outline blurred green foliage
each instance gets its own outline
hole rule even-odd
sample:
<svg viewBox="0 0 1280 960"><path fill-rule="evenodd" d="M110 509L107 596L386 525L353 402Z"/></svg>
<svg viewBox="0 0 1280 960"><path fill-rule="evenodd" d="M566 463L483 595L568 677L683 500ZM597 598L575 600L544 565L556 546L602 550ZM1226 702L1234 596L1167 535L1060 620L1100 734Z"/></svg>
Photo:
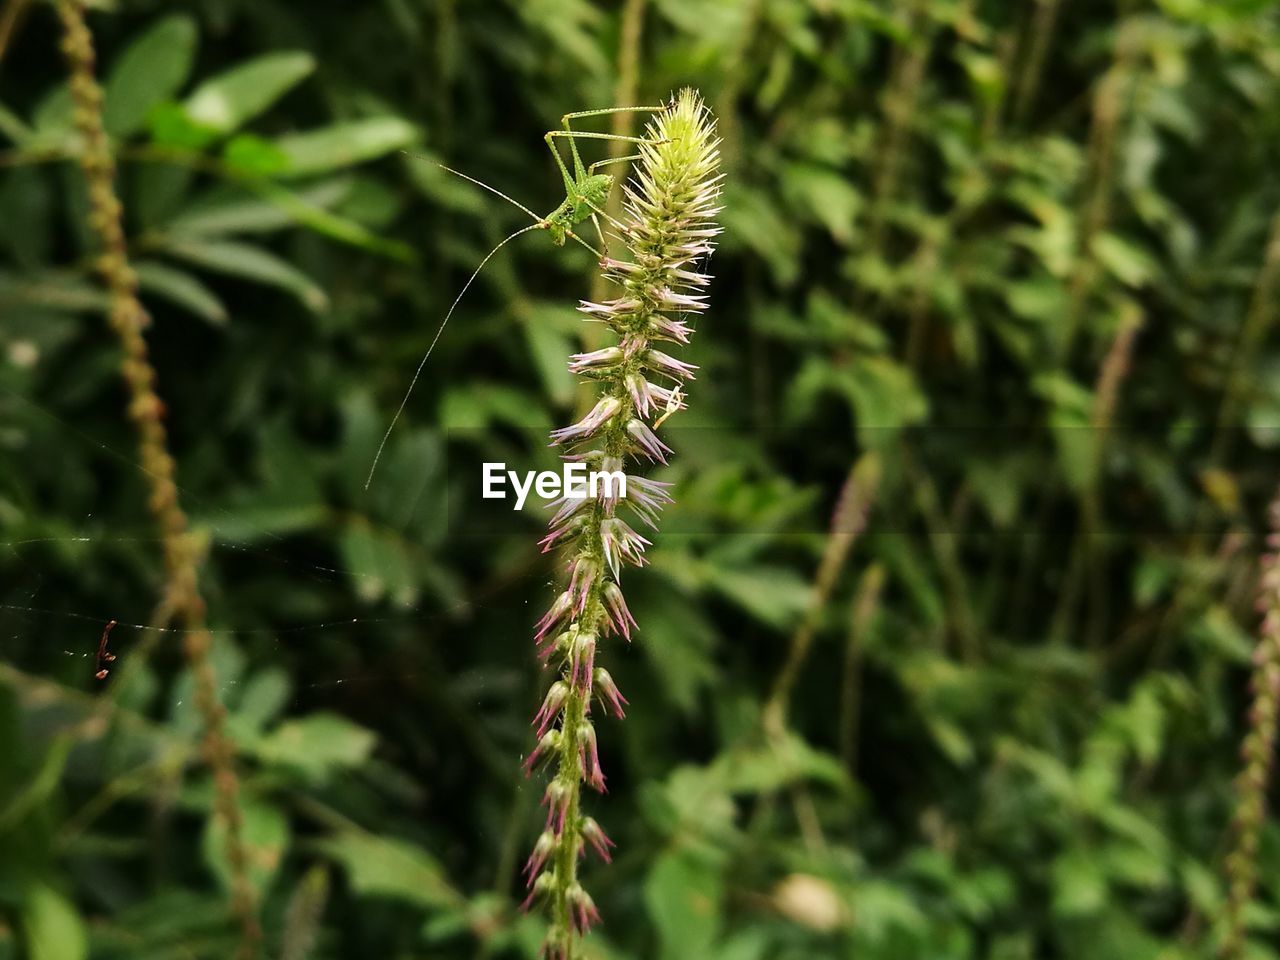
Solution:
<svg viewBox="0 0 1280 960"><path fill-rule="evenodd" d="M702 366L670 471L680 506L627 593L642 633L603 655L633 703L626 723L600 725L611 792L592 807L620 844L616 863L587 873L606 920L590 956L714 960L1174 959L1212 956L1225 887L1220 875L1243 717L1261 506L1276 481L1280 355L1272 328L1280 272L1280 15L1269 0L1003 4L963 0L650 0L637 50L639 101L693 83L718 112L728 172L712 309L687 357ZM573 304L590 289L589 255L532 235L494 260L445 334L367 493L372 453L447 305L489 246L521 223L519 212L403 150L457 166L540 210L554 207L560 188L540 137L565 111L611 105L623 35L620 5L573 0L388 0L364 4L126 0L92 16L132 247L187 508L208 542L202 580L217 635L216 664L244 777L246 829L271 957L534 957L542 921L519 914L518 860L536 827L538 792L518 775L539 687L529 627L551 594L535 516L507 536L471 536L448 507L475 478L448 467L451 456L530 461L576 398L562 363L584 334ZM145 630L162 576L87 238L70 105L50 9L9 0L0 78L0 695L0 958L228 957L234 940L220 885L226 880L178 637ZM845 475L869 451L883 461L866 528L826 591L812 588ZM1280 831L1265 828L1249 958L1280 957ZM793 635L807 615L815 630L781 731L761 720ZM104 686L90 668L102 625L113 618L118 671Z"/></svg>

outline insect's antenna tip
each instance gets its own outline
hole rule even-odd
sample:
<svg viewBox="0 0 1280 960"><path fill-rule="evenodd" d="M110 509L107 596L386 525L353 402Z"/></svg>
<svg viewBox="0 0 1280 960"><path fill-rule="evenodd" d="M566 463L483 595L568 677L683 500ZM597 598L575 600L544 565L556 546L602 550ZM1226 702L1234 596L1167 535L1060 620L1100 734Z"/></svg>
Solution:
<svg viewBox="0 0 1280 960"><path fill-rule="evenodd" d="M532 219L536 221L540 220L539 216L526 206L503 192L480 180L438 161L433 161L437 167L447 172L471 183L499 197L521 210Z"/></svg>
<svg viewBox="0 0 1280 960"><path fill-rule="evenodd" d="M368 491L379 462L388 441L406 407L426 365L456 308L469 288L493 256L510 242L525 233L538 228L537 223L521 228L500 241L484 258L470 276L450 306L416 369L413 377L376 451L370 471L363 489Z"/></svg>

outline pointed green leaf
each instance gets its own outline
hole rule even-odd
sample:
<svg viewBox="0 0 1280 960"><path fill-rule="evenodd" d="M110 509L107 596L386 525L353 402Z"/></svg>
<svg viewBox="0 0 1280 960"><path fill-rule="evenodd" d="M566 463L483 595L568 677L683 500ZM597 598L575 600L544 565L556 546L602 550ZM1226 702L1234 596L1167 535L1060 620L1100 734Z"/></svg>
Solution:
<svg viewBox="0 0 1280 960"><path fill-rule="evenodd" d="M440 866L427 852L409 842L349 831L319 841L318 848L346 869L351 887L357 896L387 897L426 907L448 906L456 903L459 897L447 884Z"/></svg>
<svg viewBox="0 0 1280 960"><path fill-rule="evenodd" d="M198 266L283 289L295 295L308 308L319 313L327 309L328 299L324 291L307 276L269 251L249 244L227 241L205 241L170 238L163 248L168 252Z"/></svg>
<svg viewBox="0 0 1280 960"><path fill-rule="evenodd" d="M298 223L297 218L270 198L253 194L240 183L218 185L198 195L166 224L166 230L175 233L210 236L235 233L264 233L283 229ZM298 201L320 209L329 208L343 198L350 188L350 178L329 179L309 185L295 195Z"/></svg>
<svg viewBox="0 0 1280 960"><path fill-rule="evenodd" d="M21 920L31 960L85 960L88 956L88 938L83 922L72 904L62 895L50 887L41 884L34 886L27 891L22 908Z"/></svg>
<svg viewBox="0 0 1280 960"><path fill-rule="evenodd" d="M284 174L296 176L326 172L351 166L380 157L414 143L420 135L415 126L398 117L386 116L341 123L314 130L279 137L274 144L285 158Z"/></svg>
<svg viewBox="0 0 1280 960"><path fill-rule="evenodd" d="M302 52L282 52L262 56L224 72L202 83L185 102L185 112L194 123L224 133L233 131L268 108L315 69L315 60L310 54Z"/></svg>
<svg viewBox="0 0 1280 960"><path fill-rule="evenodd" d="M377 740L372 732L336 714L317 713L299 719L286 722L263 738L256 748L257 754L264 762L296 770L312 783L322 783L336 770L360 766L367 760Z"/></svg>
<svg viewBox="0 0 1280 960"><path fill-rule="evenodd" d="M275 806L249 795L244 795L241 800L241 838L245 848L248 878L251 885L260 895L266 890L278 869L289 844L290 832L287 819ZM225 820L221 817L213 816L208 819L203 836L203 853L207 864L226 889L232 884L232 871L227 857Z"/></svg>
<svg viewBox="0 0 1280 960"><path fill-rule="evenodd" d="M663 960L707 956L716 938L720 914L720 902L723 895L723 879L719 869L687 851L670 851L660 855L649 873L644 885L644 896L647 908L657 930L661 946L657 956Z"/></svg>
<svg viewBox="0 0 1280 960"><path fill-rule="evenodd" d="M1156 272L1156 266L1148 253L1126 239L1114 233L1101 233L1093 239L1091 251L1110 273L1126 285L1137 288L1147 283Z"/></svg>
<svg viewBox="0 0 1280 960"><path fill-rule="evenodd" d="M172 15L159 21L129 46L114 64L106 80L103 119L107 132L114 137L126 137L144 128L149 113L156 105L175 96L189 76L196 48L197 32L194 20L187 15Z"/></svg>
<svg viewBox="0 0 1280 960"><path fill-rule="evenodd" d="M135 265L140 287L144 293L152 293L182 307L215 326L225 326L228 318L227 311L217 296L195 277L184 271L153 261L140 261Z"/></svg>

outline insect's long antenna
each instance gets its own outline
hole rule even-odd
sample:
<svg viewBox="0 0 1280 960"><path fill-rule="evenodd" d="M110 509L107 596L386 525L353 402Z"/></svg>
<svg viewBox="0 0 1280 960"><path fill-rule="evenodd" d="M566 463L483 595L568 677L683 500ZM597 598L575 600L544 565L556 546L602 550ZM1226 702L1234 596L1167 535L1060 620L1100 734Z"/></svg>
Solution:
<svg viewBox="0 0 1280 960"><path fill-rule="evenodd" d="M535 214L532 210L506 194L488 184L437 161L430 161L440 168L473 184L482 188L503 199L524 212L535 221L541 222L542 218ZM429 159L418 155L403 151L406 155L421 159Z"/></svg>
<svg viewBox="0 0 1280 960"><path fill-rule="evenodd" d="M525 233L542 228L542 221L519 229L498 243L483 259L468 279L453 302L436 332L418 366L407 390L376 452L364 489L368 490L384 449L395 426L401 416L427 362L457 306L471 285L492 257L508 243Z"/></svg>
<svg viewBox="0 0 1280 960"><path fill-rule="evenodd" d="M540 217L527 207L506 194L487 184L462 172L424 156L406 151L400 151L407 156L428 161L442 169L486 190L503 199L520 209L536 221L538 226L542 227L545 222L544 218ZM602 256L601 252L582 239L571 230L566 230L566 236L582 246L598 258Z"/></svg>

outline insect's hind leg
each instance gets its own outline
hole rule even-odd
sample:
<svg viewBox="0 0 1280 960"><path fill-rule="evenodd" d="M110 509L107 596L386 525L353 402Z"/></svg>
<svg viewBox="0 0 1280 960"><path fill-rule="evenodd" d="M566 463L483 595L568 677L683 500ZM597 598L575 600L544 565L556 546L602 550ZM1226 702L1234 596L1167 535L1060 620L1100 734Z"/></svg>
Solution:
<svg viewBox="0 0 1280 960"><path fill-rule="evenodd" d="M544 140L552 154L563 178L566 190L566 196L570 198L576 196L577 192L576 182L568 170L554 140L554 135L560 131L550 131L544 136ZM581 165L575 150L574 155L576 165Z"/></svg>
<svg viewBox="0 0 1280 960"><path fill-rule="evenodd" d="M590 131L562 130L548 131L544 138L550 142L554 138L583 139L594 139L610 141L616 141L654 145L669 141L664 141L647 138L609 134Z"/></svg>
<svg viewBox="0 0 1280 960"><path fill-rule="evenodd" d="M613 158L608 158L597 161L589 165L587 169L589 175L593 175L597 168L605 165L632 161L642 159L642 154L634 154Z"/></svg>
<svg viewBox="0 0 1280 960"><path fill-rule="evenodd" d="M585 131L563 130L556 130L547 132L544 138L556 159L565 180L567 196L575 201L583 200L576 182L571 178L555 144L555 138L569 139L576 173L581 181L587 177L576 149L575 140L579 138L647 144L654 144L660 142L650 139Z"/></svg>
<svg viewBox="0 0 1280 960"><path fill-rule="evenodd" d="M567 121L589 117L632 112L643 112L656 113L666 109L666 105L657 105L655 106L643 106L615 107L572 112L564 115L561 119L566 129L570 129Z"/></svg>
<svg viewBox="0 0 1280 960"><path fill-rule="evenodd" d="M571 133L579 133L571 128L571 120L614 114L645 112L653 113L663 110L664 106L633 106L631 107L614 107L572 112L562 116L561 123L564 132ZM573 138L570 138L570 146L573 159L575 176L583 178L586 174L576 148ZM614 140L625 140L626 138L619 135L599 134L598 137Z"/></svg>

